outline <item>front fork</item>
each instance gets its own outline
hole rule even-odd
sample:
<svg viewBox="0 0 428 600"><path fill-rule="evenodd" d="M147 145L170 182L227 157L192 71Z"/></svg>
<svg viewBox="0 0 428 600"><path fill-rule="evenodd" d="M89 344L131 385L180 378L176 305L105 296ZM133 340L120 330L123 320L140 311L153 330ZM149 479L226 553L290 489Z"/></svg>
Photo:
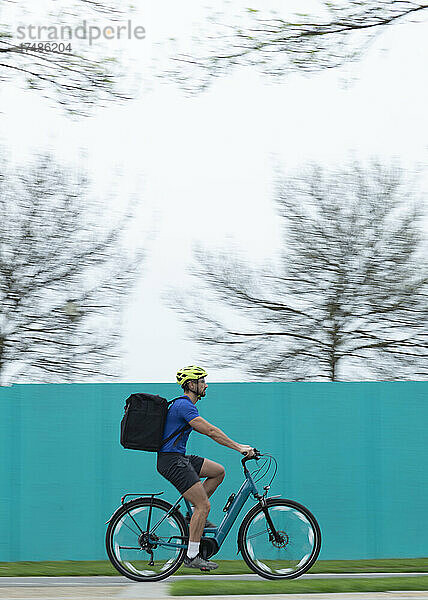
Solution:
<svg viewBox="0 0 428 600"><path fill-rule="evenodd" d="M258 499L263 512L265 515L266 519L269 529L269 542L275 542L279 544L283 544L283 537L280 532L277 532L268 510L266 499L266 494L263 494L263 496L258 496L257 500Z"/></svg>

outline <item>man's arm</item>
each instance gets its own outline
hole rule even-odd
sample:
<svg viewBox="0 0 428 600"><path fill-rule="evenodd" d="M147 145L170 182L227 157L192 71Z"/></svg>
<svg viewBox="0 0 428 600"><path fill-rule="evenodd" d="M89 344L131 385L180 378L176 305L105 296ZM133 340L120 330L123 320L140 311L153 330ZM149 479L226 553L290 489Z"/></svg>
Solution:
<svg viewBox="0 0 428 600"><path fill-rule="evenodd" d="M228 437L224 432L201 417L199 416L189 421L189 423L193 429L209 437L218 443L242 453L248 453L251 455L253 450L251 446L239 444Z"/></svg>

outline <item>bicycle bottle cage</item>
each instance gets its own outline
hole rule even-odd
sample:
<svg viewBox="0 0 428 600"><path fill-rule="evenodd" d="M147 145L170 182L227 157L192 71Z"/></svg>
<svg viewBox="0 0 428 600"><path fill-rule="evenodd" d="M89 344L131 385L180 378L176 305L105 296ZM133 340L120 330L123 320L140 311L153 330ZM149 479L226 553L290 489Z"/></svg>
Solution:
<svg viewBox="0 0 428 600"><path fill-rule="evenodd" d="M164 492L161 492L157 493L129 493L124 495L121 499L121 504L123 505L125 502L125 498L129 497L130 496L138 497L149 496L151 497L158 496L162 495Z"/></svg>

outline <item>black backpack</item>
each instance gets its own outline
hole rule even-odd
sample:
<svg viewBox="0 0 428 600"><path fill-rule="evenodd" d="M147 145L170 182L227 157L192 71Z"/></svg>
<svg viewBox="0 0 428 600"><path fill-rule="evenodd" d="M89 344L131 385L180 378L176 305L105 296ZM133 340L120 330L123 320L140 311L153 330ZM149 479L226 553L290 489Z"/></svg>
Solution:
<svg viewBox="0 0 428 600"><path fill-rule="evenodd" d="M126 401L125 407L125 413L121 422L121 429L120 442L123 447L129 449L156 452L168 441L178 434L183 432L191 427L187 424L171 434L168 438L163 439L163 434L168 408L177 398L169 402L164 398L157 395L142 393L130 394Z"/></svg>

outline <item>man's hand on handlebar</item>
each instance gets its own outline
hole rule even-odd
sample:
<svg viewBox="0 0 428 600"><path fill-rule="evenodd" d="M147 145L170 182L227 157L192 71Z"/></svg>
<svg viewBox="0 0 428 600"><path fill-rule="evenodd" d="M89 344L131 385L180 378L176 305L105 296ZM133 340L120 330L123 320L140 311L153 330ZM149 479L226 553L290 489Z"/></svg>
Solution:
<svg viewBox="0 0 428 600"><path fill-rule="evenodd" d="M254 448L248 445L240 445L240 453L248 457L249 458L253 457L255 455Z"/></svg>

